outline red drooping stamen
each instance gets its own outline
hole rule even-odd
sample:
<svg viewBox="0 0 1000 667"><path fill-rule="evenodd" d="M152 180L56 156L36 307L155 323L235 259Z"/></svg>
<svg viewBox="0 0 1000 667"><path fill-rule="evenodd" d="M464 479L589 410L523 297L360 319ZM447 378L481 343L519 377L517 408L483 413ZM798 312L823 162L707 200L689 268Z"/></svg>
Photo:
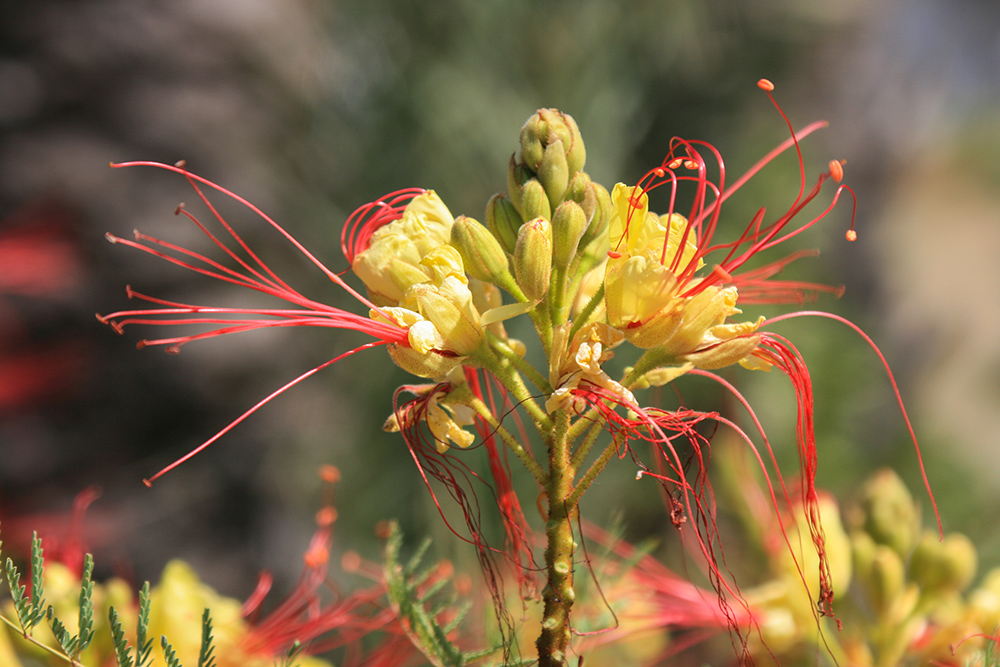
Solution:
<svg viewBox="0 0 1000 667"><path fill-rule="evenodd" d="M345 258L353 265L355 258L369 247L372 235L381 227L401 218L406 207L412 199L427 191L420 188L407 188L386 195L357 209L349 216L342 230L341 247Z"/></svg>
<svg viewBox="0 0 1000 667"><path fill-rule="evenodd" d="M436 507L447 528L458 538L474 547L500 624L505 646L513 631L513 620L506 608L503 591L502 577L494 560L494 553L502 553L488 544L482 533L481 507L472 482L479 482L488 488L500 506L496 491L463 460L446 452L438 452L434 437L428 437L423 426L431 399L437 391L446 391L450 386L446 383L430 387L403 386L397 389L393 397L394 414L405 442ZM457 530L447 518L435 492L428 475L442 485L461 510L468 530L468 536ZM404 392L414 393L418 397L401 405L399 399Z"/></svg>
<svg viewBox="0 0 1000 667"><path fill-rule="evenodd" d="M814 316L828 318L846 325L856 332L872 349L878 357L888 378L912 443L914 448L925 489L932 504L940 537L943 539L943 527L935 498L930 485L918 441L904 405L897 383L889 365L882 352L872 339L857 325L843 317L835 314L821 311L801 311L771 318L764 323L768 325L792 318Z"/></svg>
<svg viewBox="0 0 1000 667"><path fill-rule="evenodd" d="M505 550L518 578L518 588L524 600L533 597L536 591L534 573L539 570L533 558L534 537L525 517L518 497L513 486L509 462L505 455L501 458L493 428L477 415L475 427L486 448L490 470L494 480L498 505L505 533ZM495 415L499 413L493 397L489 374L485 376L486 382L481 382L478 370L465 367L466 382L475 396L485 401ZM498 387L505 404L509 402L502 387ZM483 387L484 383L488 390L484 397ZM521 442L529 442L525 436Z"/></svg>

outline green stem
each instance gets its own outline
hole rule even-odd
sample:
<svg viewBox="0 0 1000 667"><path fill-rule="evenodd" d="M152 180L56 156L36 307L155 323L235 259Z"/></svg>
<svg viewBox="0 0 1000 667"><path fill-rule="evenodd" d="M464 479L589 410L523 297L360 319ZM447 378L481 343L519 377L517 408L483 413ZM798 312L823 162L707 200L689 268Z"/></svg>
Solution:
<svg viewBox="0 0 1000 667"><path fill-rule="evenodd" d="M552 271L552 284L549 293L551 319L554 326L559 326L567 320L568 314L566 306L567 302L566 295L567 274L566 269L553 266Z"/></svg>
<svg viewBox="0 0 1000 667"><path fill-rule="evenodd" d="M617 450L621 442L621 437L616 437L605 449L598 458L594 462L573 489L567 500L567 505L576 506L582 496L600 473L601 473Z"/></svg>
<svg viewBox="0 0 1000 667"><path fill-rule="evenodd" d="M490 343L491 347L519 371L523 374L542 392L549 395L553 390L547 379L536 369L522 357L513 350L506 341L489 333Z"/></svg>
<svg viewBox="0 0 1000 667"><path fill-rule="evenodd" d="M567 438L569 417L565 410L558 410L554 416L554 426L545 440L549 456L549 475L546 489L548 498L548 519L546 525L547 546L545 560L548 578L543 593L544 607L541 633L536 642L539 658L539 667L568 667L567 653L571 637L570 616L575 596L573 584L574 545L572 523L577 513L577 506L567 501L572 489L573 470L570 464L570 444Z"/></svg>
<svg viewBox="0 0 1000 667"><path fill-rule="evenodd" d="M569 340L571 340L583 325L587 323L594 310L603 302L604 296L604 287L603 282L597 291L576 318L570 333Z"/></svg>
<svg viewBox="0 0 1000 667"><path fill-rule="evenodd" d="M588 455L590 450L600 433L604 430L601 423L594 421L584 440L573 454L571 464L574 469L579 469ZM571 426L570 442L576 441L572 436L573 428ZM580 423L578 420L573 426Z"/></svg>
<svg viewBox="0 0 1000 667"><path fill-rule="evenodd" d="M505 360L501 361L492 350L487 348L484 352L476 355L474 359L496 378L504 387L515 401L523 406L538 430L543 435L552 430L552 419L539 405L528 390L516 368Z"/></svg>
<svg viewBox="0 0 1000 667"><path fill-rule="evenodd" d="M539 485L543 487L548 483L545 473L529 452L508 430L501 425L492 412L483 401L475 397L471 397L466 403L490 425L512 452L520 459L522 463L535 478Z"/></svg>

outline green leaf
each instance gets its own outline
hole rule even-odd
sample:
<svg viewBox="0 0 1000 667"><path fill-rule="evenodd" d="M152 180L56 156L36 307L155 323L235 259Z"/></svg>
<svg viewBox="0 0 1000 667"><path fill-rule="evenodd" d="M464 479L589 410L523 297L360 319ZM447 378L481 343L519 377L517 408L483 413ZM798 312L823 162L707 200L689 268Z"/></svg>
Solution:
<svg viewBox="0 0 1000 667"><path fill-rule="evenodd" d="M212 621L209 608L205 608L202 619L202 637L201 648L199 656L198 667L215 667L214 651L212 629Z"/></svg>
<svg viewBox="0 0 1000 667"><path fill-rule="evenodd" d="M94 637L93 626L93 603L92 599L94 586L92 578L94 563L92 554L86 554L81 581L81 591L79 601L79 616L78 621L79 633L74 655L77 656L88 647Z"/></svg>
<svg viewBox="0 0 1000 667"><path fill-rule="evenodd" d="M112 606L109 609L109 617L112 633L112 637L117 663L117 667L133 667L133 661L129 650L129 646L121 623L116 610Z"/></svg>
<svg viewBox="0 0 1000 667"><path fill-rule="evenodd" d="M136 654L135 667L145 667L151 662L153 642L152 638L147 639L150 611L150 588L148 580L144 584L139 594L139 613L137 625Z"/></svg>
<svg viewBox="0 0 1000 667"><path fill-rule="evenodd" d="M161 645L164 655L165 661L168 667L183 667L176 656L176 653L172 646L168 641L166 637L161 635Z"/></svg>

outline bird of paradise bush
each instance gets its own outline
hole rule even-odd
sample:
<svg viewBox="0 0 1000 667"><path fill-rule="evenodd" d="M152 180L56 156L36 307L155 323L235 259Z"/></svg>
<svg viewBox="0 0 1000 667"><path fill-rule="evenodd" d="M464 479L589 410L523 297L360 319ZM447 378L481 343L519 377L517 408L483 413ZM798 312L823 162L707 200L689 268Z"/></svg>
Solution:
<svg viewBox="0 0 1000 667"><path fill-rule="evenodd" d="M794 252L759 263L758 258L824 219L845 192L842 161L832 160L809 187L799 142L825 124L812 123L791 136L731 183L720 151L705 141L674 138L661 162L631 186L619 183L609 190L585 173L586 148L575 120L559 110L541 109L525 123L507 169L507 191L488 200L484 224L466 215L455 217L435 191L408 187L361 207L345 222L342 252L363 288L355 287L307 250L284 228L244 198L187 170L186 166L133 161L112 166L151 165L183 176L210 213L211 226L182 206L176 210L203 231L216 257L138 232L130 240L109 234L107 239L283 303L258 307L205 306L171 301L128 289L128 296L145 304L98 317L120 333L128 326L202 325L201 330L139 341L139 347L162 346L172 353L197 340L264 328L310 326L360 331L372 340L301 374L260 401L194 450L149 478L147 484L208 446L279 394L342 358L382 346L394 363L425 382L399 387L385 429L400 432L436 503L441 487L462 508L467 528L448 526L477 549L504 633L514 624L503 604L497 553L513 565L522 597L540 596L543 607L536 647L540 666L568 665L572 648L580 500L614 457L640 478L649 477L662 486L671 521L690 526L718 597L722 618L745 618L746 603L721 569L714 497L707 473L712 451L707 422L730 428L752 449L763 471L775 463L769 443L744 397L716 371L735 365L758 371L777 369L789 377L796 394L800 495L795 504L779 471L766 481L772 504L800 507L816 559L817 589L812 593L818 614L833 614L833 589L815 482L817 464L811 380L805 362L793 343L769 328L785 317L739 321L742 304L802 303L839 288L775 278L791 262L810 253ZM357 302L360 313L330 306L304 295L275 273L210 202L211 190L243 204ZM729 221L721 205L775 158L793 148L799 167L798 189L785 211L771 216L762 208L748 222ZM747 409L757 433L745 433L734 420L716 412L642 404L636 393L686 375L699 375L720 382ZM513 458L534 478L544 527L544 561L535 567L534 537L511 481ZM488 489L506 529L503 549L485 544L476 489ZM503 322L527 315L538 339L523 341L509 337ZM622 377L615 379L604 369L607 361L624 349L635 356ZM478 442L488 451L489 471L476 471L462 456ZM833 182L827 205L816 215L798 217ZM528 347L541 349L543 364L533 363ZM773 102L772 84L759 82Z"/></svg>

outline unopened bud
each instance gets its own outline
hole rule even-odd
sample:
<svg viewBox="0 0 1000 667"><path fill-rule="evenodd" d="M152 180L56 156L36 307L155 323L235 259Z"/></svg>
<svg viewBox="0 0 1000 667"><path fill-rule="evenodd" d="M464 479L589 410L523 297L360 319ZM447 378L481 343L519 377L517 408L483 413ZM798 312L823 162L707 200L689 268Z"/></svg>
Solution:
<svg viewBox="0 0 1000 667"><path fill-rule="evenodd" d="M597 204L596 194L594 186L588 174L581 171L573 175L571 179L565 196L567 200L571 200L580 205L584 212L588 226L594 214Z"/></svg>
<svg viewBox="0 0 1000 667"><path fill-rule="evenodd" d="M869 591L876 613L880 615L890 609L895 601L903 591L905 582L903 562L898 553L888 546L880 545L876 547L869 574Z"/></svg>
<svg viewBox="0 0 1000 667"><path fill-rule="evenodd" d="M528 299L534 301L542 299L548 290L550 283L552 260L552 230L550 222L546 218L538 217L524 224L521 229L517 241L514 257L515 274L519 286Z"/></svg>
<svg viewBox="0 0 1000 667"><path fill-rule="evenodd" d="M863 527L876 542L890 546L902 556L906 556L913 549L919 534L919 512L911 494L897 474L890 469L882 469L868 480L863 489L861 507L863 514Z"/></svg>
<svg viewBox="0 0 1000 667"><path fill-rule="evenodd" d="M553 214L552 220L553 254L553 264L560 268L566 268L575 257L580 239L586 229L587 220L583 208L574 201L565 201L557 207Z"/></svg>
<svg viewBox="0 0 1000 667"><path fill-rule="evenodd" d="M516 243L518 232L522 224L523 220L512 202L502 194L496 194L489 200L486 211L486 224L488 229L497 240L505 251L512 254Z"/></svg>
<svg viewBox="0 0 1000 667"><path fill-rule="evenodd" d="M466 216L458 216L451 230L451 243L461 254L465 270L471 276L479 280L503 286L509 285L513 279L510 273L506 254L496 237L484 226L477 221Z"/></svg>
<svg viewBox="0 0 1000 667"><path fill-rule="evenodd" d="M612 209L612 203L610 194L601 184L593 183L593 189L595 197L595 208L588 227L583 237L580 242L580 247L586 247L595 239L604 234L607 229L611 217Z"/></svg>
<svg viewBox="0 0 1000 667"><path fill-rule="evenodd" d="M522 187L526 181L533 177L533 173L524 165L515 161L515 157L512 153L509 163L507 173L507 182L508 194L516 210L520 213L521 209L521 195Z"/></svg>
<svg viewBox="0 0 1000 667"><path fill-rule="evenodd" d="M547 139L548 132L547 123L541 119L540 113L536 113L523 126L520 133L520 147L521 161L531 169L537 171L544 155L545 144L540 136L543 132Z"/></svg>
<svg viewBox="0 0 1000 667"><path fill-rule="evenodd" d="M977 566L977 553L973 544L966 536L956 533L948 535L943 541L939 541L937 534L927 531L921 537L912 555L910 563L910 575L924 589L930 591L960 591L965 589L973 579Z"/></svg>
<svg viewBox="0 0 1000 667"><path fill-rule="evenodd" d="M569 182L569 171L563 143L560 139L556 139L545 148L543 158L537 169L538 179L544 187L552 210L563 201Z"/></svg>
<svg viewBox="0 0 1000 667"><path fill-rule="evenodd" d="M538 217L543 217L547 219L551 219L551 208L548 196L544 187L539 180L533 178L523 184L521 192L521 207L520 212L523 220L531 220Z"/></svg>

